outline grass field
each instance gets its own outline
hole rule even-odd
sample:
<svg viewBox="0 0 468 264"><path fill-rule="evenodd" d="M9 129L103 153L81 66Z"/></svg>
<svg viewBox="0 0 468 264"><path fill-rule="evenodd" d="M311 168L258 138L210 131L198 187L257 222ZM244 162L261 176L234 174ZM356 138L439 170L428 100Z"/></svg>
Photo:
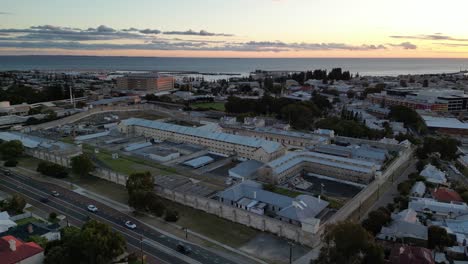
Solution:
<svg viewBox="0 0 468 264"><path fill-rule="evenodd" d="M294 198L303 193L300 192L291 190L277 187L276 187L272 190L271 190L272 192L283 195Z"/></svg>
<svg viewBox="0 0 468 264"><path fill-rule="evenodd" d="M174 209L179 212L180 219L176 223L191 230L204 235L220 242L236 248L240 247L255 237L260 232L243 225L229 221L211 214L182 205L168 200L164 200L165 205L169 208Z"/></svg>
<svg viewBox="0 0 468 264"><path fill-rule="evenodd" d="M18 226L30 223L38 223L43 222L42 220L34 218L35 217L27 217L29 218L25 218L14 222L18 225Z"/></svg>
<svg viewBox="0 0 468 264"><path fill-rule="evenodd" d="M191 107L194 108L210 108L214 110L221 111L225 112L225 108L224 103L215 102L212 102L208 103L197 103L191 104Z"/></svg>

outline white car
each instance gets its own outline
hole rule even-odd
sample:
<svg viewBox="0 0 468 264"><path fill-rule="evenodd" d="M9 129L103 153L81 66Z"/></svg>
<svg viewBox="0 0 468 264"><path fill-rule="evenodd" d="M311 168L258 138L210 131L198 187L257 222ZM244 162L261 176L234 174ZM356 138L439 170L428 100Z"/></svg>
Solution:
<svg viewBox="0 0 468 264"><path fill-rule="evenodd" d="M126 227L130 229L135 229L136 228L136 224L135 224L130 221L126 221L125 224Z"/></svg>
<svg viewBox="0 0 468 264"><path fill-rule="evenodd" d="M87 207L88 211L95 212L99 211L98 210L98 208L96 206L92 205L88 205Z"/></svg>
<svg viewBox="0 0 468 264"><path fill-rule="evenodd" d="M59 193L56 191L52 191L51 194L52 196L57 197L59 196Z"/></svg>

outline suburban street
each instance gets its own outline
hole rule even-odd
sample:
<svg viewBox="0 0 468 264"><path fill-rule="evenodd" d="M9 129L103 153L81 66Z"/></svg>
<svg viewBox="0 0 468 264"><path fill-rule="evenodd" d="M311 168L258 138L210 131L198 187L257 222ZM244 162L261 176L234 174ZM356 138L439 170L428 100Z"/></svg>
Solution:
<svg viewBox="0 0 468 264"><path fill-rule="evenodd" d="M10 193L20 193L26 198L27 202L38 208L47 212L55 212L66 216L70 224L77 226L81 226L90 218L108 224L116 231L121 233L127 241L128 249L132 251L140 252L142 250L147 257L148 263L207 263L211 264L230 263L236 263L227 259L223 258L212 252L195 245L185 242L181 242L190 247L192 251L186 255L180 253L175 250L177 246L181 241L172 237L169 237L159 233L145 224L128 215L96 201L59 186L53 184L40 182L29 177L24 176L13 173L9 176L2 174L0 180L0 189ZM132 231L124 226L124 222L129 220L136 224L137 228ZM90 212L85 208L90 204L94 205L100 210L95 213ZM52 190L60 193L60 197L53 197L51 194ZM39 200L46 197L50 200L46 204Z"/></svg>

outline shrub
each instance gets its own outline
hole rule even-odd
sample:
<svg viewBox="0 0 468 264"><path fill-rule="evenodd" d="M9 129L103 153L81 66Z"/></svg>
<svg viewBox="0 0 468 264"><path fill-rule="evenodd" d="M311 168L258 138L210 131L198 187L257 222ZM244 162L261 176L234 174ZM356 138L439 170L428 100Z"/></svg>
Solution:
<svg viewBox="0 0 468 264"><path fill-rule="evenodd" d="M8 160L4 162L4 166L9 167L16 167L18 163L18 161L16 160Z"/></svg>
<svg viewBox="0 0 468 264"><path fill-rule="evenodd" d="M164 220L168 222L175 222L179 219L179 215L177 211L168 209L167 211L166 209L166 214Z"/></svg>
<svg viewBox="0 0 468 264"><path fill-rule="evenodd" d="M58 178L64 178L68 176L68 173L66 168L60 165L49 162L40 162L36 170L44 175L53 177Z"/></svg>

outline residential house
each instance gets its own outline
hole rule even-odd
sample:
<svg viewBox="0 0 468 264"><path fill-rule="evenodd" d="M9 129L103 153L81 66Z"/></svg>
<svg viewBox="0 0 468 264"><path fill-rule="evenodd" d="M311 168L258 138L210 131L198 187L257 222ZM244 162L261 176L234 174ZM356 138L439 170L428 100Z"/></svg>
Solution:
<svg viewBox="0 0 468 264"><path fill-rule="evenodd" d="M431 164L429 164L425 166L425 168L420 172L420 176L426 178L426 181L431 183L445 185L447 184L446 174Z"/></svg>
<svg viewBox="0 0 468 264"><path fill-rule="evenodd" d="M0 263L5 264L42 264L44 260L44 249L34 242L24 242L18 239L13 236L4 236L0 238Z"/></svg>

